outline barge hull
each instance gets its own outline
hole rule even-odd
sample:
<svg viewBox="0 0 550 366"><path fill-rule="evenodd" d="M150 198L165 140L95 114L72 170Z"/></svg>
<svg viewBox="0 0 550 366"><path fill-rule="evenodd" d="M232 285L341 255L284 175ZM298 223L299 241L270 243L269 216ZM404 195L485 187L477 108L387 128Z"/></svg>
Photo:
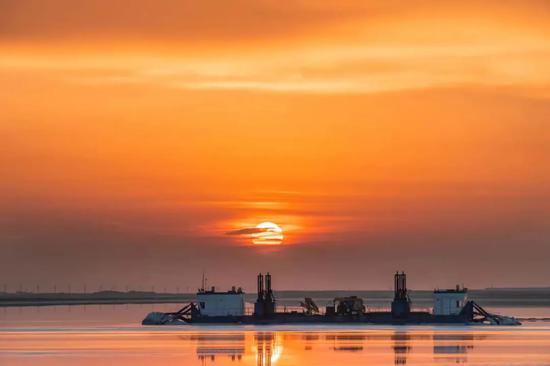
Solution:
<svg viewBox="0 0 550 366"><path fill-rule="evenodd" d="M437 316L427 312L411 312L407 318L401 319L393 318L391 312L374 312L358 316L327 316L323 315L291 314L280 313L266 318L258 318L254 316L230 317L223 316L217 317L197 317L191 320L189 324L228 324L269 325L292 324L375 324L398 325L433 324L470 324L466 316Z"/></svg>

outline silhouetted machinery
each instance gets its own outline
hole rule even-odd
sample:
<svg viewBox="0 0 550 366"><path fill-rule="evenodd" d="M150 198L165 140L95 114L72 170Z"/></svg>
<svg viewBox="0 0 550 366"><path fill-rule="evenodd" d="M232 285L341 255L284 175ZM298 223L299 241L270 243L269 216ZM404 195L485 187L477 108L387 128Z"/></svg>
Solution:
<svg viewBox="0 0 550 366"><path fill-rule="evenodd" d="M365 311L365 307L362 299L356 296L350 296L348 297L342 297L334 298L333 302L333 306L326 306L326 315L362 315Z"/></svg>
<svg viewBox="0 0 550 366"><path fill-rule="evenodd" d="M411 309L410 303L411 303L408 293L406 285L406 275L403 271L402 273L396 272L394 278L394 300L392 301L391 308L392 318L406 318L409 316Z"/></svg>
<svg viewBox="0 0 550 366"><path fill-rule="evenodd" d="M304 308L304 312L309 315L316 314L320 313L319 312L319 308L315 303L312 298L306 297L303 302L300 303L300 306Z"/></svg>
<svg viewBox="0 0 550 366"><path fill-rule="evenodd" d="M271 285L271 276L268 272L265 276L265 287L264 284L264 276L260 273L257 278L258 293L258 297L255 303L254 310L254 315L257 317L269 317L275 313L275 300Z"/></svg>

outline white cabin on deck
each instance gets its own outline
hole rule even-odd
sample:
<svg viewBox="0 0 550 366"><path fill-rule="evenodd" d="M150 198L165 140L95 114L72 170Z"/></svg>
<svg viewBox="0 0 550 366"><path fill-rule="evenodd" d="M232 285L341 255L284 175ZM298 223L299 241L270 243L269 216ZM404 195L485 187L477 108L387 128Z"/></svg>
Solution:
<svg viewBox="0 0 550 366"><path fill-rule="evenodd" d="M456 315L460 313L462 309L465 305L467 301L467 289L463 287L461 288L457 285L456 289L439 290L439 289L434 290L433 297L433 315Z"/></svg>
<svg viewBox="0 0 550 366"><path fill-rule="evenodd" d="M202 317L203 316L243 316L245 313L245 295L240 287L236 290L234 286L231 291L223 292L216 292L213 286L210 291L203 290L199 290L196 296L197 307Z"/></svg>

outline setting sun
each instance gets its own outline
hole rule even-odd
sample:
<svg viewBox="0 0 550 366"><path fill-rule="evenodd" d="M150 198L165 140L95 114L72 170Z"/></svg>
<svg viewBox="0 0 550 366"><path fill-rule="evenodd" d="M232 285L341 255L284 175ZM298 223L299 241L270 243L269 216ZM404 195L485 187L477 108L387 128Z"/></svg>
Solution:
<svg viewBox="0 0 550 366"><path fill-rule="evenodd" d="M255 227L262 230L253 235L253 244L258 245L281 245L284 237L282 229L276 224L271 222L262 222Z"/></svg>

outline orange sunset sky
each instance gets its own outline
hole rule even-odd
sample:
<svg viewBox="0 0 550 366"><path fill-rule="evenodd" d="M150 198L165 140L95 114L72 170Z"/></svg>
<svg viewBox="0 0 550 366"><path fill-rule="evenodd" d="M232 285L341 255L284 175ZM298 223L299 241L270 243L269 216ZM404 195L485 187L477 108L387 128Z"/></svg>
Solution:
<svg viewBox="0 0 550 366"><path fill-rule="evenodd" d="M256 272L271 271L277 289L387 289L392 285L391 276L396 269L408 271L413 289L462 284L469 286L550 286L550 3L546 1L238 1L0 0L0 278L9 290L43 288L86 288L197 289L203 269L213 285L241 285L253 293ZM265 220L282 228L284 239L275 245L254 245L250 233Z"/></svg>

